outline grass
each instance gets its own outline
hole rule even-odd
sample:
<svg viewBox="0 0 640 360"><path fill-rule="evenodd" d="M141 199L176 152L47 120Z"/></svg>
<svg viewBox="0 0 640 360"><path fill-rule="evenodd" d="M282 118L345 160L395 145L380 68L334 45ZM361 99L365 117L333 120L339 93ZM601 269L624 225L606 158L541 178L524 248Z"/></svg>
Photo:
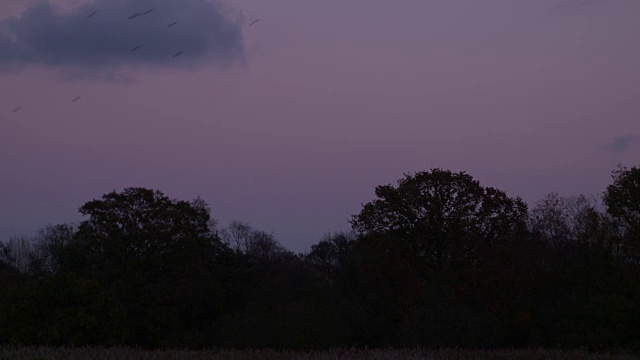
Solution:
<svg viewBox="0 0 640 360"><path fill-rule="evenodd" d="M5 360L110 360L221 360L282 360L286 359L311 360L376 360L397 359L404 360L431 359L436 360L471 359L490 360L511 359L522 360L567 359L601 360L608 359L638 359L634 356L621 354L601 354L584 351L548 350L541 349L511 350L488 350L484 351L444 349L440 350L410 349L336 349L324 351L302 352L263 350L220 350L198 351L164 350L149 351L129 348L101 348L97 347L69 348L24 347L18 348L0 347L0 359Z"/></svg>

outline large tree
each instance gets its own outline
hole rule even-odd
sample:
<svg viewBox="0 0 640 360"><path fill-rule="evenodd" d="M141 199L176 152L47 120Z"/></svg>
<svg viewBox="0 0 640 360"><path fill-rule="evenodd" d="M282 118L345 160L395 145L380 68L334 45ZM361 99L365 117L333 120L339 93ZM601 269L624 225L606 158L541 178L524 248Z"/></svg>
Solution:
<svg viewBox="0 0 640 360"><path fill-rule="evenodd" d="M209 226L211 219L208 207L201 201L186 201L172 200L159 191L142 188L127 188L122 193L113 192L103 195L101 199L88 202L78 210L89 218L80 224L77 236L83 240L95 264L99 267L109 267L128 262L148 262L162 268L175 265L166 262L175 256L186 257L206 255L219 241Z"/></svg>
<svg viewBox="0 0 640 360"><path fill-rule="evenodd" d="M364 205L360 213L352 217L351 224L360 235L389 238L400 244L404 251L427 260L430 267L437 269L477 257L480 249L524 229L526 223L527 209L526 204L519 198L510 198L502 191L489 187L483 187L469 175L463 172L457 173L440 169L432 169L431 171L408 174L398 181L398 186L387 185L379 186L375 189L377 199Z"/></svg>
<svg viewBox="0 0 640 360"><path fill-rule="evenodd" d="M225 249L211 227L210 209L202 200L184 201L170 199L161 192L143 188L129 188L119 193L114 191L83 205L79 211L90 218L81 223L76 235L84 246L90 265L89 274L107 288L117 301L123 313L121 326L128 335L128 343L149 346L170 346L172 341L183 344L193 345L204 342L211 325L220 312L222 304L222 289L217 277L215 261L219 252Z"/></svg>

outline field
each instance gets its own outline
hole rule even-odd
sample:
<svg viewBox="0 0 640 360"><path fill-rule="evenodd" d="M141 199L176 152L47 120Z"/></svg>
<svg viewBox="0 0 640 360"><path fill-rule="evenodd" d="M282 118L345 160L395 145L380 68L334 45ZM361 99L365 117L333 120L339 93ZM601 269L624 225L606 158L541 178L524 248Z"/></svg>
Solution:
<svg viewBox="0 0 640 360"><path fill-rule="evenodd" d="M537 350L502 350L474 351L446 349L441 350L403 349L337 349L325 351L305 352L295 352L264 350L250 351L231 350L191 351L168 350L148 351L126 348L46 348L27 347L23 348L0 348L0 359L5 360L59 360L134 360L221 360L225 359L238 360L278 360L291 359L328 360L339 359L344 360L351 359L372 360L395 359L407 360L420 359L448 360L459 359L484 359L488 360L509 359L533 360L552 359L583 359L587 360L606 359L638 359L636 356L621 354L600 354L583 351Z"/></svg>

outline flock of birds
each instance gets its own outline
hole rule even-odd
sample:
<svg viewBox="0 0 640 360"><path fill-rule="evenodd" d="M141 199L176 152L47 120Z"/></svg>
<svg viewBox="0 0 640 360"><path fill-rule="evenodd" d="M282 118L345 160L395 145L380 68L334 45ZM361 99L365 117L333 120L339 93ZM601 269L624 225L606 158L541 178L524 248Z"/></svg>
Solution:
<svg viewBox="0 0 640 360"><path fill-rule="evenodd" d="M140 13L134 13L127 17L128 21L134 19L138 17L145 16L149 14L156 9L152 8L144 12ZM167 28L171 28L179 23L177 20L167 25ZM137 45L131 49L132 53L136 51L142 47L142 45ZM98 13L98 9L89 14L88 18L94 17ZM173 55L174 58L182 55L185 51L179 51ZM13 113L20 111L24 106L20 106L12 110ZM257 18L250 23L249 26L256 24L261 19ZM83 96L78 96L71 101L72 103L77 101Z"/></svg>

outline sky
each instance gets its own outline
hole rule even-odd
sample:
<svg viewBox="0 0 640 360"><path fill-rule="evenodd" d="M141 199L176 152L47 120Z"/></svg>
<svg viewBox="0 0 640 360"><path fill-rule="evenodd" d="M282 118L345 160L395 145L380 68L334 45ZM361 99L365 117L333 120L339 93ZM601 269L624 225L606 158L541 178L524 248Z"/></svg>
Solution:
<svg viewBox="0 0 640 360"><path fill-rule="evenodd" d="M395 183L405 173L440 168L467 172L484 185L495 187L532 205L551 191L564 196L602 193L611 182L611 172L620 163L629 166L640 165L640 49L638 45L640 2L636 0L295 0L66 0L1 0L0 5L0 241L15 236L33 236L42 225L80 222L79 206L108 192L136 186L158 189L171 198L186 200L202 197L221 226L236 218L272 234L288 249L302 253L328 233L349 229L348 219L373 198L376 185Z"/></svg>

